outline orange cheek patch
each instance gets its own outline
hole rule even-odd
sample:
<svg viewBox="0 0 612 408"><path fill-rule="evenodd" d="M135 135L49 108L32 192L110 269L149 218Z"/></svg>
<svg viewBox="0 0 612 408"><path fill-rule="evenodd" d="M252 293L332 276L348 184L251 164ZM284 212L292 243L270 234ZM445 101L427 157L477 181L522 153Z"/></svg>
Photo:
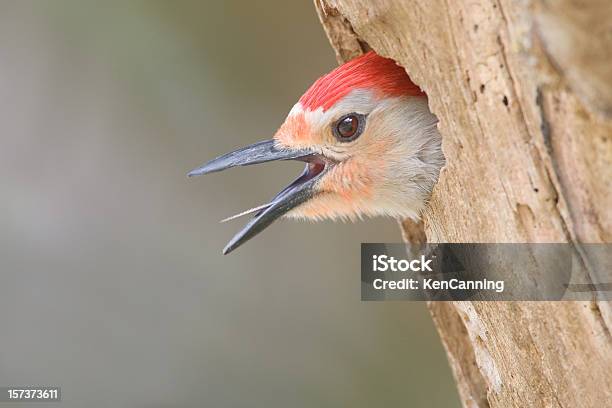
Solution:
<svg viewBox="0 0 612 408"><path fill-rule="evenodd" d="M373 193L373 186L370 168L366 165L362 164L355 160L350 160L337 166L321 180L320 187L322 191L326 191L333 192L339 195L347 201L355 200L361 198L370 198Z"/></svg>

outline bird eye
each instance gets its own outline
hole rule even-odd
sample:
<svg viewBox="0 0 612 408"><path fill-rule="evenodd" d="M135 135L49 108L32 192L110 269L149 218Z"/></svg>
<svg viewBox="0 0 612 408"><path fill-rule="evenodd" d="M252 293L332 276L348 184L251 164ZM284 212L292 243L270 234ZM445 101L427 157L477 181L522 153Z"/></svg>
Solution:
<svg viewBox="0 0 612 408"><path fill-rule="evenodd" d="M341 117L335 124L333 127L333 132L335 136L339 141L344 142L348 142L356 139L363 131L365 124L365 116L360 114L355 113L351 113Z"/></svg>

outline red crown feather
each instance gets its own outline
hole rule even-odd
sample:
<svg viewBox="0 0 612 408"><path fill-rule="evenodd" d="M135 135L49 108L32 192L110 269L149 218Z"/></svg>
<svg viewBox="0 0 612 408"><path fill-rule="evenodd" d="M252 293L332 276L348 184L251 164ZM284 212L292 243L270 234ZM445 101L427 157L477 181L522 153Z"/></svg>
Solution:
<svg viewBox="0 0 612 408"><path fill-rule="evenodd" d="M413 83L403 68L395 63L392 59L381 57L373 51L369 52L342 65L317 80L304 94L299 101L304 109L314 110L320 107L325 111L335 104L339 100L355 89L364 89L373 90L378 97L403 96L401 95L421 96L425 95L418 86Z"/></svg>

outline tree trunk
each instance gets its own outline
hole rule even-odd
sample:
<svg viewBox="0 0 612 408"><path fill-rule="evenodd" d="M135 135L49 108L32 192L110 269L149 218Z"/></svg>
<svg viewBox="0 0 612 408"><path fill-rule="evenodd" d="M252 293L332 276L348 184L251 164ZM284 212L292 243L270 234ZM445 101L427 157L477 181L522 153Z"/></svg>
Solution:
<svg viewBox="0 0 612 408"><path fill-rule="evenodd" d="M451 2L440 0L314 0L320 19L341 63L371 48L403 65L413 80L428 94L430 109L438 116L446 162L424 218L425 234L429 242L571 242L587 270L591 262L580 243L612 242L612 2L607 0L578 5L568 0L550 1L491 1ZM594 299L590 302L432 302L429 306L449 358L464 407L605 407L612 401L612 351L610 303ZM404 239L422 239L418 224L403 221Z"/></svg>

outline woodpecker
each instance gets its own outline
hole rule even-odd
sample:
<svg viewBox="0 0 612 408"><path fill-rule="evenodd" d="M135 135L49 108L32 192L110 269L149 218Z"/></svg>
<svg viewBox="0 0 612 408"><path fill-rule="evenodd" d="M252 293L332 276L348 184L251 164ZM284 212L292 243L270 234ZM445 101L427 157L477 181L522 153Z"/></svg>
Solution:
<svg viewBox="0 0 612 408"><path fill-rule="evenodd" d="M426 204L444 161L436 117L429 111L426 95L410 79L405 70L393 61L371 51L342 65L315 81L294 106L272 139L259 142L218 157L191 171L188 177L221 171L236 166L243 166L281 160L295 160L307 163L303 173L267 203L243 212L228 219L255 213L247 225L232 238L222 252L226 255L262 231L280 217L286 217L317 220L328 219L343 219L352 220L373 216L383 216L418 219Z"/></svg>

